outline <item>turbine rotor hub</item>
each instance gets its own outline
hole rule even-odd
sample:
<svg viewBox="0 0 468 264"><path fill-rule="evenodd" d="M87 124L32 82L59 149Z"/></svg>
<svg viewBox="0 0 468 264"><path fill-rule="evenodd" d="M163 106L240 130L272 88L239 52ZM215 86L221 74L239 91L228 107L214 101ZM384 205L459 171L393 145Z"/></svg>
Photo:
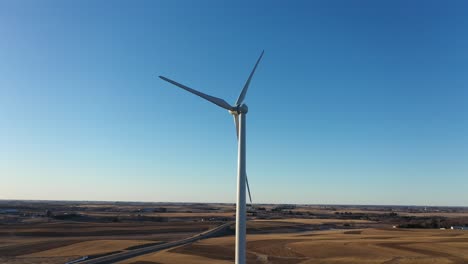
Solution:
<svg viewBox="0 0 468 264"><path fill-rule="evenodd" d="M248 108L246 104L241 104L243 105L238 105L233 107L229 112L234 115L245 114L248 112Z"/></svg>

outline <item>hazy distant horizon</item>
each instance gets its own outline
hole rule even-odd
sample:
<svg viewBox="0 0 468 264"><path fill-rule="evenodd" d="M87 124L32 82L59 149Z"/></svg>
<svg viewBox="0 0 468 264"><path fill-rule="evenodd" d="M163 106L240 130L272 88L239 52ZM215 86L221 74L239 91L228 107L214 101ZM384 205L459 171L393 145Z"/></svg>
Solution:
<svg viewBox="0 0 468 264"><path fill-rule="evenodd" d="M202 202L180 201L137 201L97 200L52 200L30 199L5 199L1 198L0 201L7 201L30 202L50 202L81 203L79 202L88 203L121 203L162 204L226 204L235 205L235 201L231 202ZM376 207L382 206L397 207L426 207L459 208L468 208L468 206L458 205L441 205L419 204L421 205L413 204L345 204L339 203L335 204L321 203L253 203L253 206L260 205L290 205L313 206L363 206ZM249 207L251 203L247 203Z"/></svg>

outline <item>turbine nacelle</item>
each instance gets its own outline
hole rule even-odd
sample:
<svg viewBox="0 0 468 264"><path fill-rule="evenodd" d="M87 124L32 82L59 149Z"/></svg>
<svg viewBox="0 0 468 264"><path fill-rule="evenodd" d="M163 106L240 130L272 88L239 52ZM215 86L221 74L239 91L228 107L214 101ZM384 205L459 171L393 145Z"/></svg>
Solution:
<svg viewBox="0 0 468 264"><path fill-rule="evenodd" d="M248 108L246 104L242 104L234 107L230 110L228 110L229 113L233 115L245 114L248 113Z"/></svg>

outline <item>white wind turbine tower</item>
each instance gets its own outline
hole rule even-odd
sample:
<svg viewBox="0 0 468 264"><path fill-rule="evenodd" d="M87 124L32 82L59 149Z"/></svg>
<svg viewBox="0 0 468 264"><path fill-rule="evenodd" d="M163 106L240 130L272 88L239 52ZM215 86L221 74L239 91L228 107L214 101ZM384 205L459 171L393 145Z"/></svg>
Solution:
<svg viewBox="0 0 468 264"><path fill-rule="evenodd" d="M237 188L236 218L235 263L238 264L244 264L246 260L246 183L247 185L250 202L252 203L246 172L246 115L248 111L248 107L243 103L252 78L264 52L262 51L239 96L234 106L232 106L224 100L219 98L208 95L193 89L174 81L162 76L158 76L162 79L215 104L229 111L229 113L233 115L235 124L238 141L238 165Z"/></svg>

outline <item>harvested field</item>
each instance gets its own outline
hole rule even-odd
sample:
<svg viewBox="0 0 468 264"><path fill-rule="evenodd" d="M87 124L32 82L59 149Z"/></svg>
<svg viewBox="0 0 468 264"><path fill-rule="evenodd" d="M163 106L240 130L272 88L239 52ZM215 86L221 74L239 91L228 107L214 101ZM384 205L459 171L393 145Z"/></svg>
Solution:
<svg viewBox="0 0 468 264"><path fill-rule="evenodd" d="M59 247L52 249L39 252L27 255L22 255L25 257L51 257L74 256L87 256L98 255L118 251L126 250L127 248L151 243L155 241L133 240L93 240L95 241L90 241L75 243L67 246Z"/></svg>
<svg viewBox="0 0 468 264"><path fill-rule="evenodd" d="M5 264L39 264L37 263L44 264L62 264L71 261L76 259L73 257L44 257L46 258L40 257L1 257L0 255L0 263Z"/></svg>
<svg viewBox="0 0 468 264"><path fill-rule="evenodd" d="M285 219L281 219L259 220L255 220L255 222L284 222L291 223L310 224L314 225L333 224L343 224L347 223L352 224L370 224L375 223L374 221L364 220L359 220L349 219L351 220L343 219L317 219L295 218L283 218Z"/></svg>
<svg viewBox="0 0 468 264"><path fill-rule="evenodd" d="M65 222L54 222L50 223L0 225L0 238L2 242L0 246L0 263L62 263L84 256L100 255L140 247L146 244L151 244L182 239L207 230L216 225L205 222L206 223L154 223L150 222L116 223Z"/></svg>
<svg viewBox="0 0 468 264"><path fill-rule="evenodd" d="M170 217L180 218L199 217L231 217L235 216L235 212L210 212L190 213L183 212L179 213L152 213L147 215L151 216Z"/></svg>
<svg viewBox="0 0 468 264"><path fill-rule="evenodd" d="M411 264L434 263L448 263L457 264L468 263L468 232L464 231L442 230L412 230L390 229L365 229L349 231L318 231L305 234L282 234L248 235L248 263L319 263L323 264L330 263L336 264L355 263L382 263L386 264L399 263ZM234 255L234 236L210 239L170 250L149 254L122 263L133 263L137 261L145 261L165 264L180 263L217 263L232 263Z"/></svg>
<svg viewBox="0 0 468 264"><path fill-rule="evenodd" d="M16 225L0 226L0 237L16 237L20 236L31 237L64 237L87 236L106 236L129 235L142 235L153 234L176 233L198 233L209 229L215 226L215 224L197 222L189 225L185 223L151 223L100 223L76 222L60 223L44 223L32 225Z"/></svg>
<svg viewBox="0 0 468 264"><path fill-rule="evenodd" d="M42 241L34 241L36 242L28 241L19 241L15 244L0 247L0 256L9 257L25 255L31 254L42 251L47 250L51 248L57 248L74 244L79 242L79 240L46 240Z"/></svg>
<svg viewBox="0 0 468 264"><path fill-rule="evenodd" d="M331 229L329 228L338 227L343 228L344 224L349 226L353 225L372 225L376 223L372 221L362 220L354 220L332 219L313 219L291 218L286 218L284 219L258 220L249 221L247 225L248 229L247 232L250 234L282 233L301 232L316 230Z"/></svg>

